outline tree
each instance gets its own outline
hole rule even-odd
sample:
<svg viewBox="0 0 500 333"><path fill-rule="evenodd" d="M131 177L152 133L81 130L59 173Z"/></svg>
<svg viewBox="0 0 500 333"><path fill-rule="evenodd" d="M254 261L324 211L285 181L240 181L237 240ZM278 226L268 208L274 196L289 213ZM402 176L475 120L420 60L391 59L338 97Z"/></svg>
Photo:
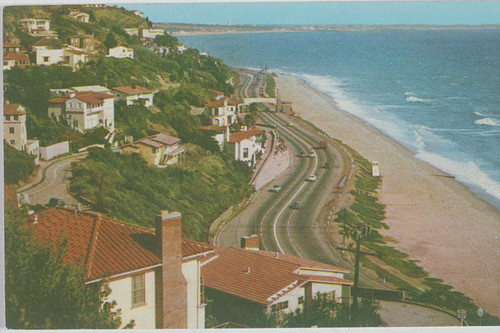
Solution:
<svg viewBox="0 0 500 333"><path fill-rule="evenodd" d="M382 322L379 316L376 312L379 308L378 302L369 299L363 298L360 304L354 309L345 304L338 303L327 298L326 294L318 294L312 301L309 306L284 316L280 323L280 327L310 327L314 326L321 327L361 327L380 326Z"/></svg>
<svg viewBox="0 0 500 333"><path fill-rule="evenodd" d="M112 48L118 45L118 43L113 33L110 31L106 36L105 41L104 39L104 44L107 49Z"/></svg>
<svg viewBox="0 0 500 333"><path fill-rule="evenodd" d="M29 155L23 151L19 151L4 142L4 168L5 184L16 184L22 181L26 181L28 177L35 171L36 167L34 163L34 156Z"/></svg>
<svg viewBox="0 0 500 333"><path fill-rule="evenodd" d="M164 46L174 48L178 43L178 39L173 36L169 34L165 33L166 34L156 36L155 39L155 43L160 46Z"/></svg>
<svg viewBox="0 0 500 333"><path fill-rule="evenodd" d="M27 215L25 211L7 209L5 217L5 280L6 324L9 329L58 329L85 328L89 329L106 328L117 328L121 324L120 310L115 310L116 302L110 303L104 301L110 290L106 284L94 283L86 287L83 267L76 265L64 265L65 243L63 238L58 249L54 251L44 244L39 243L33 236L27 227L26 221Z"/></svg>

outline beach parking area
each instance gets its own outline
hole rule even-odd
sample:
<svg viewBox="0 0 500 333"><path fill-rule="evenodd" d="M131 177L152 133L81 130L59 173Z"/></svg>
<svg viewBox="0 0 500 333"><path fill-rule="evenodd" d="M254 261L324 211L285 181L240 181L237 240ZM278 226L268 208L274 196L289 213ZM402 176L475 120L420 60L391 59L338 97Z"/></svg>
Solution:
<svg viewBox="0 0 500 333"><path fill-rule="evenodd" d="M339 109L334 99L310 87L300 80L289 76L280 76L275 79L282 98L293 102L293 109L304 119L310 121L333 137L341 140L371 161L378 161L383 179L379 197L382 203L386 205L386 219L389 229L383 231L384 236L394 240L394 246L399 250L409 254L411 259L420 261L420 265L434 277L440 278L473 299L476 304L492 314L500 316L500 212L494 207L477 197L465 186L438 169L425 162L414 157L413 153L398 143L354 116Z"/></svg>

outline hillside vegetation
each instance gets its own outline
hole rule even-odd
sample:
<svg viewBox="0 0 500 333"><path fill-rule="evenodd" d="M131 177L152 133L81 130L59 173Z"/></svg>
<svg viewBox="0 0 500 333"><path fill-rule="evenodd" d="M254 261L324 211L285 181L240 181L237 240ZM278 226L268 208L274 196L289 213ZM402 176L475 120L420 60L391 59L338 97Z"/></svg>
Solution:
<svg viewBox="0 0 500 333"><path fill-rule="evenodd" d="M247 166L240 162L235 161L227 155L211 154L195 146L189 146L185 165L173 166L163 169L147 166L144 160L135 154L123 155L107 150L97 150L91 151L88 158L74 166L71 190L97 204L100 208L110 212L110 216L147 227L154 227L154 218L161 210L180 211L183 216L183 233L186 238L204 241L208 241L208 230L213 220L228 208L250 194L253 190L248 183L251 172Z"/></svg>

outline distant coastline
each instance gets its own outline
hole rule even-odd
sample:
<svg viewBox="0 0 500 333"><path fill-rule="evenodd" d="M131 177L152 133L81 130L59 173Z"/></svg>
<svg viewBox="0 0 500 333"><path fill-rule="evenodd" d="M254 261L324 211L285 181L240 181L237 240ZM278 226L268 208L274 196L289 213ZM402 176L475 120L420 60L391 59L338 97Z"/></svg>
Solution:
<svg viewBox="0 0 500 333"><path fill-rule="evenodd" d="M211 34L226 34L249 33L278 33L325 31L360 31L383 30L452 30L475 29L500 29L500 24L486 25L233 25L204 25L194 24L172 23L155 23L154 26L163 28L169 33L175 36Z"/></svg>

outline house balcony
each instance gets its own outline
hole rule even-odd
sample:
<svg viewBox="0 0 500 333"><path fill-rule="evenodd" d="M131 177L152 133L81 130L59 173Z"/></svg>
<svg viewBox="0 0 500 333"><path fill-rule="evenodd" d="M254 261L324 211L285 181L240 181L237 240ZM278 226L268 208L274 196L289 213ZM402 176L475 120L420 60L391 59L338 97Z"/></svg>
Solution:
<svg viewBox="0 0 500 333"><path fill-rule="evenodd" d="M165 152L159 164L158 163L158 168L165 168L169 166L170 165L177 164L182 158L184 153L184 149L183 147L179 147L174 150Z"/></svg>

